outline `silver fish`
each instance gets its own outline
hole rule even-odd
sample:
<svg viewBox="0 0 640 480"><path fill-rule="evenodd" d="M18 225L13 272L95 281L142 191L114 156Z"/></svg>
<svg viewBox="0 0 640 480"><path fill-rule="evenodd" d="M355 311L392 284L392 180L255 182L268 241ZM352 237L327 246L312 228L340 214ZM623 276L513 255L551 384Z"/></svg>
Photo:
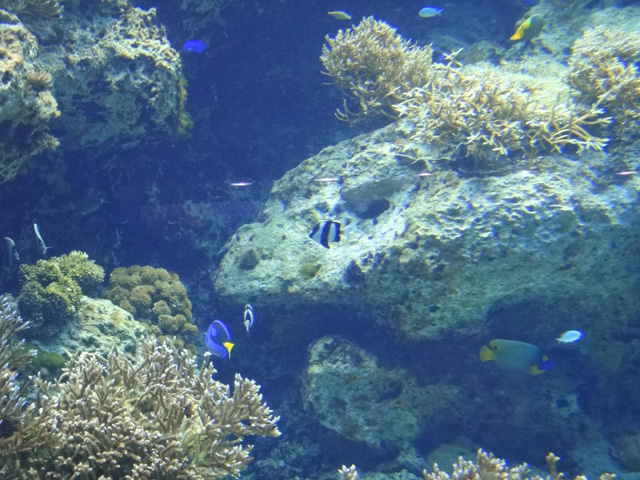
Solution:
<svg viewBox="0 0 640 480"><path fill-rule="evenodd" d="M20 260L19 254L15 246L15 242L9 237L4 237L5 249L5 255L6 265L11 268Z"/></svg>
<svg viewBox="0 0 640 480"><path fill-rule="evenodd" d="M40 251L43 256L45 256L47 252L48 248L49 249L53 247L47 247L40 233L37 223L34 223L34 230L37 238L40 245Z"/></svg>
<svg viewBox="0 0 640 480"><path fill-rule="evenodd" d="M250 334L250 329L251 329L254 323L255 319L253 308L250 304L246 304L244 308L243 317L243 323L248 334L249 332Z"/></svg>

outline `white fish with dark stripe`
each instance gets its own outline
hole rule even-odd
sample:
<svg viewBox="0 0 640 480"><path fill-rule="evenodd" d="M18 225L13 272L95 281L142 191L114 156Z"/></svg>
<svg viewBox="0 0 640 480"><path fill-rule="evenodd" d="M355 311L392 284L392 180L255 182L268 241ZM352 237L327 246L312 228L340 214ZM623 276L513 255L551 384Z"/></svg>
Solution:
<svg viewBox="0 0 640 480"><path fill-rule="evenodd" d="M340 241L340 234L341 224L331 220L326 220L315 225L312 230L309 236L311 239L328 249L330 243L336 243Z"/></svg>
<svg viewBox="0 0 640 480"><path fill-rule="evenodd" d="M253 308L250 304L246 304L244 308L243 319L243 323L248 334L249 332L250 334L250 329L251 329L254 323L255 319Z"/></svg>

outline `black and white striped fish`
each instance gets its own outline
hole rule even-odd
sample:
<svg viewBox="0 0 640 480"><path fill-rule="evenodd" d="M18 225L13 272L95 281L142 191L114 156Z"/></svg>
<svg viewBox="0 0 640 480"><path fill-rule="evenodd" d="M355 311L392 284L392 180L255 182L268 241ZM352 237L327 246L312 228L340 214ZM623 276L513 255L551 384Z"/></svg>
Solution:
<svg viewBox="0 0 640 480"><path fill-rule="evenodd" d="M250 304L246 304L244 308L243 317L243 323L248 334L250 331L254 323L255 319L253 308Z"/></svg>
<svg viewBox="0 0 640 480"><path fill-rule="evenodd" d="M311 239L328 249L329 248L329 243L334 242L336 243L340 241L340 234L341 224L331 220L326 220L315 225L312 230L309 236Z"/></svg>

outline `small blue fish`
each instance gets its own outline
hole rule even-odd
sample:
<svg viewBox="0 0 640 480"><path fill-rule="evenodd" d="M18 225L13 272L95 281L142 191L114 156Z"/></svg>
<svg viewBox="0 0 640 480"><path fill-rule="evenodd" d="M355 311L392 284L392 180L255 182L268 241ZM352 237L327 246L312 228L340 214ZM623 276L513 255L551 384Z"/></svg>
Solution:
<svg viewBox="0 0 640 480"><path fill-rule="evenodd" d="M572 343L577 341L581 339L583 335L584 334L580 331L576 330L571 330L564 332L561 336L556 339L559 343Z"/></svg>
<svg viewBox="0 0 640 480"><path fill-rule="evenodd" d="M206 44L201 41L195 39L191 39L186 41L183 46L183 50L196 53L202 53L206 48Z"/></svg>
<svg viewBox="0 0 640 480"><path fill-rule="evenodd" d="M231 355L231 351L234 345L231 341L231 336L228 327L220 320L214 320L209 327L205 335L205 344L215 357L222 359Z"/></svg>
<svg viewBox="0 0 640 480"><path fill-rule="evenodd" d="M420 16L424 18L428 18L438 16L442 15L443 9L439 9L434 7L423 7L419 12L419 16Z"/></svg>

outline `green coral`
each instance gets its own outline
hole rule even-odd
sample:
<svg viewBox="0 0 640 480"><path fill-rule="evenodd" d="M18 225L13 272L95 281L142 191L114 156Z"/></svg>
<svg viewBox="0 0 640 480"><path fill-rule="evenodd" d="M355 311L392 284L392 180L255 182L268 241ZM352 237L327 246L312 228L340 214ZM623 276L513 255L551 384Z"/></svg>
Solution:
<svg viewBox="0 0 640 480"><path fill-rule="evenodd" d="M20 312L32 325L31 333L35 336L45 336L55 334L69 320L75 317L82 300L82 295L90 295L96 293L104 278L104 270L89 259L85 252L74 251L67 255L63 255L46 260L40 260L34 265L21 265L20 272L22 287L18 300Z"/></svg>
<svg viewBox="0 0 640 480"><path fill-rule="evenodd" d="M177 274L173 273L161 268L137 265L127 268L121 267L114 270L110 276L109 287L104 291L103 296L122 308L130 312L138 320L151 324L158 329L156 333L180 337L184 340L191 341L197 331L197 327L193 323L191 308L191 303L187 297L186 291Z"/></svg>
<svg viewBox="0 0 640 480"><path fill-rule="evenodd" d="M85 252L73 251L70 254L52 258L51 261L55 262L60 268L62 273L74 281L81 288L83 295L92 296L96 295L104 279L104 269L90 260Z"/></svg>

